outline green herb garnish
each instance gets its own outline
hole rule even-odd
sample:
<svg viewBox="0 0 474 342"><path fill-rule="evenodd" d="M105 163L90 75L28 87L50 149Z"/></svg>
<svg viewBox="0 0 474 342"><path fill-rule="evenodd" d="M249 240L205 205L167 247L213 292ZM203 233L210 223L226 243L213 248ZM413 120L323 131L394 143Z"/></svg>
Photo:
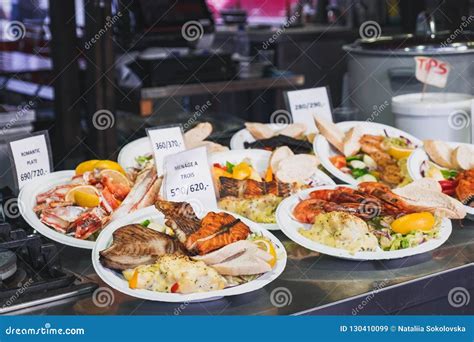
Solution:
<svg viewBox="0 0 474 342"><path fill-rule="evenodd" d="M226 162L226 171L230 173L234 172L233 171L233 167L234 169L235 165L227 161Z"/></svg>
<svg viewBox="0 0 474 342"><path fill-rule="evenodd" d="M361 161L363 160L363 156L362 154L358 154L358 155L351 156L346 158L346 162L350 162L356 160Z"/></svg>
<svg viewBox="0 0 474 342"><path fill-rule="evenodd" d="M143 221L141 224L142 226L147 227L148 227L148 226L151 222L151 221L147 219L148 220Z"/></svg>
<svg viewBox="0 0 474 342"><path fill-rule="evenodd" d="M147 162L152 159L152 158L151 154L150 156L139 156L135 158L136 162L140 165L142 165L146 163Z"/></svg>
<svg viewBox="0 0 474 342"><path fill-rule="evenodd" d="M447 170L441 169L440 171L442 175L445 179L451 179L456 178L457 174L458 176L458 171L454 170Z"/></svg>
<svg viewBox="0 0 474 342"><path fill-rule="evenodd" d="M367 169L360 169L356 168L351 170L352 176L357 179L358 178L369 173Z"/></svg>

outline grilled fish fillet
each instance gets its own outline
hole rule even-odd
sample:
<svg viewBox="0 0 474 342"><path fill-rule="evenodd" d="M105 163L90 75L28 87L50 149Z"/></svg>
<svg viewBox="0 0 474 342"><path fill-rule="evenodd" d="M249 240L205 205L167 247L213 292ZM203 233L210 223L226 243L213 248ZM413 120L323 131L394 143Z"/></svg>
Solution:
<svg viewBox="0 0 474 342"><path fill-rule="evenodd" d="M172 228L175 232L180 242L185 243L188 237L198 230L199 230L201 222L196 216L192 207L189 203L183 202L176 202L162 201L160 200L155 203L156 208L165 215L166 221L166 225Z"/></svg>
<svg viewBox="0 0 474 342"><path fill-rule="evenodd" d="M272 267L270 266L269 262L273 257L268 253L260 249L257 245L250 241L246 240L242 240L228 245L218 250L205 255L193 258L195 259L203 261L208 265L210 265L222 275L236 276L251 275L255 275L271 271Z"/></svg>
<svg viewBox="0 0 474 342"><path fill-rule="evenodd" d="M255 243L247 240L240 240L215 251L201 256L194 256L193 259L202 261L209 265L213 265L222 263L230 260L241 255L246 252L250 252L255 255L259 258L267 262L272 259L271 255L258 247Z"/></svg>
<svg viewBox="0 0 474 342"><path fill-rule="evenodd" d="M237 241L246 239L250 233L250 228L238 219L231 215L223 212L220 213L210 212L201 220L201 228L187 238L185 246L190 251L196 252L201 255L205 254L223 247Z"/></svg>
<svg viewBox="0 0 474 342"><path fill-rule="evenodd" d="M253 275L265 273L271 271L271 266L267 262L251 253L245 253L240 256L236 258L226 262L218 264L212 265L213 268L222 275L238 276L247 275Z"/></svg>
<svg viewBox="0 0 474 342"><path fill-rule="evenodd" d="M165 234L161 233L149 228L144 227L138 224L131 224L118 229L113 233L113 244L108 248L99 252L100 256L100 262L106 267L118 270L124 270L136 267L140 265L145 265L152 264L161 256L167 254L185 254L185 250L180 242Z"/></svg>
<svg viewBox="0 0 474 342"><path fill-rule="evenodd" d="M272 194L281 197L288 197L291 193L292 188L291 184L280 182L276 180L269 182L261 182L249 179L245 180L241 180L225 177L219 177L219 194L221 198L229 196L238 197L252 197Z"/></svg>

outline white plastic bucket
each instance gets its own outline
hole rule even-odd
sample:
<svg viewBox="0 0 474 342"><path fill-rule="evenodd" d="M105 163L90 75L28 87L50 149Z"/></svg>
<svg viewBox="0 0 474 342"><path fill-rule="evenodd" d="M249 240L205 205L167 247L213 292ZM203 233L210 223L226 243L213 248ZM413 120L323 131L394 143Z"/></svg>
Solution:
<svg viewBox="0 0 474 342"><path fill-rule="evenodd" d="M394 115L395 127L407 132L422 140L426 139L430 139L471 143L471 126L472 122L471 113L471 101L474 97L470 94L454 93L425 93L422 98L422 93L414 93L412 94L401 95L392 98L392 111Z"/></svg>

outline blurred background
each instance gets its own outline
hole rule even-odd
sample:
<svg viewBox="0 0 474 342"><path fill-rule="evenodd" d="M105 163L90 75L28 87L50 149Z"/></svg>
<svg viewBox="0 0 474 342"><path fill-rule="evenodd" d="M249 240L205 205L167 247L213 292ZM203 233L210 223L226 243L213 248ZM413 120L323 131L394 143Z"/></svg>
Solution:
<svg viewBox="0 0 474 342"><path fill-rule="evenodd" d="M145 135L144 128L174 122L184 122L190 118L214 123L214 140L225 141L247 121L268 122L273 112L286 108L283 91L328 86L336 120L367 119L376 113L377 121L393 125L394 119L390 106L392 96L422 91L422 84L414 78L414 55L422 54L444 59L455 66L446 89L429 89L473 95L473 44L470 33L474 22L474 1L464 0L239 0L48 0L0 0L0 160L2 179L5 183L9 163L4 142L19 133L46 130L50 133L56 169L71 168L84 159L113 159L124 144Z"/></svg>

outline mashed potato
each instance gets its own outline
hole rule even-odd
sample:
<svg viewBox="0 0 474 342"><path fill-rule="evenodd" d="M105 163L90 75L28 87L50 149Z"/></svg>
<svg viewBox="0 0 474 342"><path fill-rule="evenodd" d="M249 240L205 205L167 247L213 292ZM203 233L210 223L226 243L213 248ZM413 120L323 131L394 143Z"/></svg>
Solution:
<svg viewBox="0 0 474 342"><path fill-rule="evenodd" d="M322 244L332 247L344 249L352 253L363 251L375 251L379 246L377 238L370 232L367 223L361 219L353 215L342 212L331 212L318 215L312 227L307 230L302 228L299 230L300 234L309 239Z"/></svg>

